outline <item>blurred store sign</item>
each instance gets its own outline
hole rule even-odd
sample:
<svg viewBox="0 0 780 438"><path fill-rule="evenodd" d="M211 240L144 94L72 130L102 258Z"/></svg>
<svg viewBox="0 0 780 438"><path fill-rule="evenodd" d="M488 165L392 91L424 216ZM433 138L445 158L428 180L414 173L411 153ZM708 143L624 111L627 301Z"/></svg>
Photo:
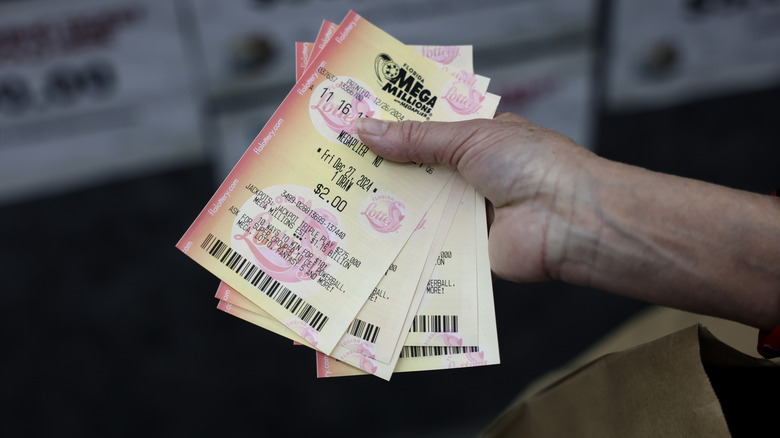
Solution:
<svg viewBox="0 0 780 438"><path fill-rule="evenodd" d="M575 45L565 50L551 52L542 56L526 59L521 63L515 63L484 70L484 74L492 78L490 88L492 92L502 96L498 111L512 112L522 115L535 123L560 132L586 147L592 147L593 97L591 76L593 60L593 52L583 45Z"/></svg>
<svg viewBox="0 0 780 438"><path fill-rule="evenodd" d="M459 0L402 0L383 2L365 0L293 1L258 1L191 0L203 49L209 89L216 96L231 95L246 90L294 82L294 41L313 41L323 18L338 23L352 9L407 44L472 44L477 47L523 40L539 40L562 33L582 31L593 26L593 0L482 0L478 2ZM506 62L512 62L510 53Z"/></svg>
<svg viewBox="0 0 780 438"><path fill-rule="evenodd" d="M149 169L190 162L202 158L202 144L198 131L198 113L173 1L148 0L144 1L31 1L0 5L0 203L4 204L32 196L43 196Z"/></svg>
<svg viewBox="0 0 780 438"><path fill-rule="evenodd" d="M766 0L614 0L610 18L611 25L609 44L607 103L611 110L622 110L663 107L704 97L758 89L780 83L780 1Z"/></svg>

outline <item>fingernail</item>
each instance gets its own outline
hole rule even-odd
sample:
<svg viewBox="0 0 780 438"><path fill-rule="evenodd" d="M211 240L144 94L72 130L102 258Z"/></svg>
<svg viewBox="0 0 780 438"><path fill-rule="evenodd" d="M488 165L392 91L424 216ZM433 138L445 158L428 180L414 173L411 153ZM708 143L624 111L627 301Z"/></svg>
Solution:
<svg viewBox="0 0 780 438"><path fill-rule="evenodd" d="M364 117L357 120L356 125L358 130L369 135L376 136L380 136L384 134L387 130L389 126L389 122L381 120L370 118Z"/></svg>

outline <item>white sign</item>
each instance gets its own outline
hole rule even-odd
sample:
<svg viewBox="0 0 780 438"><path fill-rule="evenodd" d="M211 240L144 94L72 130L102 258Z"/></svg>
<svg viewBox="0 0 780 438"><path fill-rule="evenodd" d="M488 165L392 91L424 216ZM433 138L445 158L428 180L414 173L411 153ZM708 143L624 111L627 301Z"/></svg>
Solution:
<svg viewBox="0 0 780 438"><path fill-rule="evenodd" d="M380 2L364 0L301 1L289 2L191 0L205 58L209 90L216 96L236 94L244 90L294 83L295 41L314 41L323 18L338 24L351 9L392 34L406 44L439 45L472 44L476 47L506 44L519 41L541 40L563 34L580 32L593 26L594 0L482 0L478 2L445 0Z"/></svg>
<svg viewBox="0 0 780 438"><path fill-rule="evenodd" d="M177 24L173 1L88 1L74 2L42 1L0 6L0 170L0 202L5 203L35 195L46 196L88 183L98 182L143 169L187 163L202 156L198 129L197 106L191 92L190 74Z"/></svg>
<svg viewBox="0 0 780 438"><path fill-rule="evenodd" d="M591 77L593 54L587 48L575 45L568 49L532 58L525 58L520 62L512 63L496 68L483 69L484 74L491 77L490 91L501 96L498 112L512 112L523 116L532 122L560 132L586 147L591 147L592 109L592 87Z"/></svg>
<svg viewBox="0 0 780 438"><path fill-rule="evenodd" d="M624 109L665 106L711 95L758 89L780 82L780 1L684 0L620 0L615 2L611 20L613 24L610 35L609 83L607 89L608 105L614 109Z"/></svg>

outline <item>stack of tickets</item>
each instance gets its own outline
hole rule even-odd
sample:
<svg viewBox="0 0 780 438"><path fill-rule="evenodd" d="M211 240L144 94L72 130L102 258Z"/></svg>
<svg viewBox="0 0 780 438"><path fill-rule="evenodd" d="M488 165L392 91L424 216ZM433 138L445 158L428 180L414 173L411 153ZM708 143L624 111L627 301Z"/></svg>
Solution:
<svg viewBox="0 0 780 438"><path fill-rule="evenodd" d="M219 309L316 350L319 378L370 373L388 381L393 372L428 370L498 364L499 356L488 254L485 200L451 168L423 163L393 163L374 154L357 136L355 122L361 117L390 120L427 120L452 121L493 117L499 97L486 92L489 79L472 73L471 46L406 46L352 11L339 25L324 21L315 43L297 43L297 83L177 245L177 247L222 280L217 293Z"/></svg>

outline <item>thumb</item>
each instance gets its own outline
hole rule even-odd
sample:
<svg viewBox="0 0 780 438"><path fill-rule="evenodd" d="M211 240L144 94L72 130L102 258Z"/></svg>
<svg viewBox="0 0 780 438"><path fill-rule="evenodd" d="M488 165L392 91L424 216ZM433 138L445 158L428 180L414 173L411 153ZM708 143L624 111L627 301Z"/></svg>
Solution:
<svg viewBox="0 0 780 438"><path fill-rule="evenodd" d="M457 168L462 158L473 146L477 146L489 135L486 130L489 120L485 119L459 122L425 122L411 121L393 122L368 118L359 118L356 125L360 139L370 147L374 152L383 157L395 161L408 161L444 164Z"/></svg>

